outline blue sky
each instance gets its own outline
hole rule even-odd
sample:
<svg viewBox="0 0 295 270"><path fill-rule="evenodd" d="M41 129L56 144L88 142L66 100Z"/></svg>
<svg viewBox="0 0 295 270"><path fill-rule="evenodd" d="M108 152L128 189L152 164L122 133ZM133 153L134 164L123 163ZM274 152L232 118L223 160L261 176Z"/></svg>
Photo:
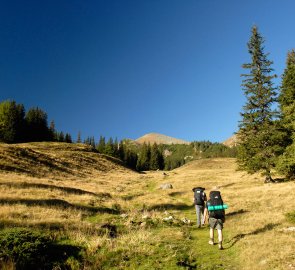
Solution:
<svg viewBox="0 0 295 270"><path fill-rule="evenodd" d="M265 52L270 52L269 59L274 61L275 73L279 75L276 84L280 84L280 77L283 71L287 52L295 47L295 2L291 0L250 0L246 1L228 0L149 0L61 1L26 1L2 0L0 4L0 100L12 99L28 108L38 106L47 112L49 121L54 120L58 130L71 133L74 139L80 130L83 138L94 135L97 140L100 135L121 139L126 138L135 139L149 132L155 132L190 141L197 140L209 140L213 142L220 142L231 136L237 129L240 113L245 100L241 87L242 64L250 61L246 45L249 39L252 25L257 25L265 40Z"/></svg>

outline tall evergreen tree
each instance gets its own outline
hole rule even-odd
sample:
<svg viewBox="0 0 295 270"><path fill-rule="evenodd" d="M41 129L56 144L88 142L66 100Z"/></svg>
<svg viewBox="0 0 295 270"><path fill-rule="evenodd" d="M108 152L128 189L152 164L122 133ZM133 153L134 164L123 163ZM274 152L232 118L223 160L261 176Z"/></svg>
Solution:
<svg viewBox="0 0 295 270"><path fill-rule="evenodd" d="M58 141L60 142L64 142L65 141L65 137L63 132L62 131L58 133Z"/></svg>
<svg viewBox="0 0 295 270"><path fill-rule="evenodd" d="M286 140L287 144L284 154L279 157L278 167L281 172L285 173L288 179L295 179L295 53L294 48L287 56L286 67L282 78L281 93L279 97L279 101L280 105L282 119L281 120L283 126L286 130L289 140Z"/></svg>
<svg viewBox="0 0 295 270"><path fill-rule="evenodd" d="M240 141L238 151L238 160L239 168L251 173L262 171L266 177L266 181L271 181L271 169L274 167L276 159L282 149L279 146L281 138L278 132L277 123L275 120L278 115L272 106L276 102L277 90L273 85L272 79L277 76L272 74L273 70L270 66L274 63L266 58L269 56L264 51L264 39L260 34L256 26L252 27L252 34L248 46L248 51L251 57L251 62L242 65L243 69L249 70L249 73L240 75L244 77L242 85L243 90L247 100L245 105L241 114L242 118L240 122L238 135Z"/></svg>
<svg viewBox="0 0 295 270"><path fill-rule="evenodd" d="M150 170L158 170L158 169L162 170L164 167L164 159L162 154L159 149L157 144L156 143L152 146L151 150L150 165Z"/></svg>
<svg viewBox="0 0 295 270"><path fill-rule="evenodd" d="M55 141L57 140L56 136L55 123L52 119L52 121L50 123L49 129L50 141Z"/></svg>
<svg viewBox="0 0 295 270"><path fill-rule="evenodd" d="M81 143L82 142L81 137L81 133L79 130L77 138L77 143Z"/></svg>
<svg viewBox="0 0 295 270"><path fill-rule="evenodd" d="M115 151L114 148L115 148L114 146L114 142L112 137L110 137L107 143L106 143L104 152L105 154L110 156L114 156Z"/></svg>
<svg viewBox="0 0 295 270"><path fill-rule="evenodd" d="M105 137L101 136L100 135L99 143L98 141L97 149L99 152L100 153L104 153L105 151L106 144Z"/></svg>
<svg viewBox="0 0 295 270"><path fill-rule="evenodd" d="M46 141L50 140L50 131L47 124L47 115L44 111L37 107L36 108L32 108L27 112L25 117L27 128L27 140L30 141Z"/></svg>
<svg viewBox="0 0 295 270"><path fill-rule="evenodd" d="M139 171L146 171L150 169L150 163L151 153L151 149L150 144L147 144L145 143L143 144L138 157L136 168Z"/></svg>
<svg viewBox="0 0 295 270"><path fill-rule="evenodd" d="M15 101L4 101L0 103L0 141L8 143L13 143L20 142L24 141L24 132L25 120L24 122L25 111L24 107L22 104L18 104L17 105Z"/></svg>
<svg viewBox="0 0 295 270"><path fill-rule="evenodd" d="M127 166L131 168L136 170L137 163L138 157L138 155L136 153L129 149L125 149L124 161Z"/></svg>
<svg viewBox="0 0 295 270"><path fill-rule="evenodd" d="M65 142L70 143L72 143L72 139L70 134L68 133L66 133L65 138Z"/></svg>

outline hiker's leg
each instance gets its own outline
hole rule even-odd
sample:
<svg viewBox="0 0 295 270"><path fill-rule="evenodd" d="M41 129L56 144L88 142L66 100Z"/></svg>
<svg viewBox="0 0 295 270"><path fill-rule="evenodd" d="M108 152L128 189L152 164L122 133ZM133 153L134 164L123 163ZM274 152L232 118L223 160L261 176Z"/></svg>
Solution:
<svg viewBox="0 0 295 270"><path fill-rule="evenodd" d="M220 229L216 230L218 231L218 241L221 242L223 241L223 237L222 230Z"/></svg>
<svg viewBox="0 0 295 270"><path fill-rule="evenodd" d="M218 229L218 244L219 250L222 250L223 248L222 242L223 240L222 229Z"/></svg>
<svg viewBox="0 0 295 270"><path fill-rule="evenodd" d="M211 245L214 245L214 229L212 228L210 228L210 238L208 243Z"/></svg>
<svg viewBox="0 0 295 270"><path fill-rule="evenodd" d="M214 241L214 229L212 228L210 228L210 239Z"/></svg>
<svg viewBox="0 0 295 270"><path fill-rule="evenodd" d="M201 225L203 226L205 224L204 215L204 207L202 207L201 210Z"/></svg>
<svg viewBox="0 0 295 270"><path fill-rule="evenodd" d="M195 208L196 208L197 222L197 227L200 227L201 225L201 210L199 205L196 205Z"/></svg>

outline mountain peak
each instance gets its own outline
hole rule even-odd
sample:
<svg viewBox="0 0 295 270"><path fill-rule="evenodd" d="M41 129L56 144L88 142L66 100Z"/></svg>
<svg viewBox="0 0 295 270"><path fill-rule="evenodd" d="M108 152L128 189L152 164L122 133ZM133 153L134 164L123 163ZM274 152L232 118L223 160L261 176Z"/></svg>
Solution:
<svg viewBox="0 0 295 270"><path fill-rule="evenodd" d="M190 142L180 139L175 138L161 134L152 132L154 133L150 133L146 134L139 138L135 140L137 143L144 144L142 143L153 144L155 143L160 144L190 144Z"/></svg>

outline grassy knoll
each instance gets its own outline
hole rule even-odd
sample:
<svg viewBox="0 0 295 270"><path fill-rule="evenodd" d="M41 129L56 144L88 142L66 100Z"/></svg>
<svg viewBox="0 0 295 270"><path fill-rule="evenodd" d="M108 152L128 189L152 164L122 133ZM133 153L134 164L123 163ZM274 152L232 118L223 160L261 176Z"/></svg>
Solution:
<svg viewBox="0 0 295 270"><path fill-rule="evenodd" d="M265 184L260 176L236 172L235 159L210 159L196 161L170 172L148 172L140 174L124 168L120 164L91 151L83 146L60 144L35 143L10 146L6 145L0 146L2 168L0 174L0 229L1 239L9 239L15 248L12 254L6 240L2 243L0 269L34 269L31 265L44 265L40 269L206 269L295 269L294 249L295 243L295 233L287 228L294 227L295 195L295 186L293 182L270 184ZM219 251L217 245L213 246L208 245L208 227L197 229L195 225L195 211L192 202L192 188L199 185L204 186L207 192L216 187L220 188L225 202L229 204L224 231L224 250ZM162 183L171 183L174 189L164 190L158 189ZM22 250L22 260L18 261L18 250ZM12 147L25 149L23 154L21 150L12 151ZM44 162L45 156L49 157L50 164ZM26 159L26 152L30 153L30 158ZM38 163L38 156L43 160ZM32 154L36 160L32 161Z"/></svg>

